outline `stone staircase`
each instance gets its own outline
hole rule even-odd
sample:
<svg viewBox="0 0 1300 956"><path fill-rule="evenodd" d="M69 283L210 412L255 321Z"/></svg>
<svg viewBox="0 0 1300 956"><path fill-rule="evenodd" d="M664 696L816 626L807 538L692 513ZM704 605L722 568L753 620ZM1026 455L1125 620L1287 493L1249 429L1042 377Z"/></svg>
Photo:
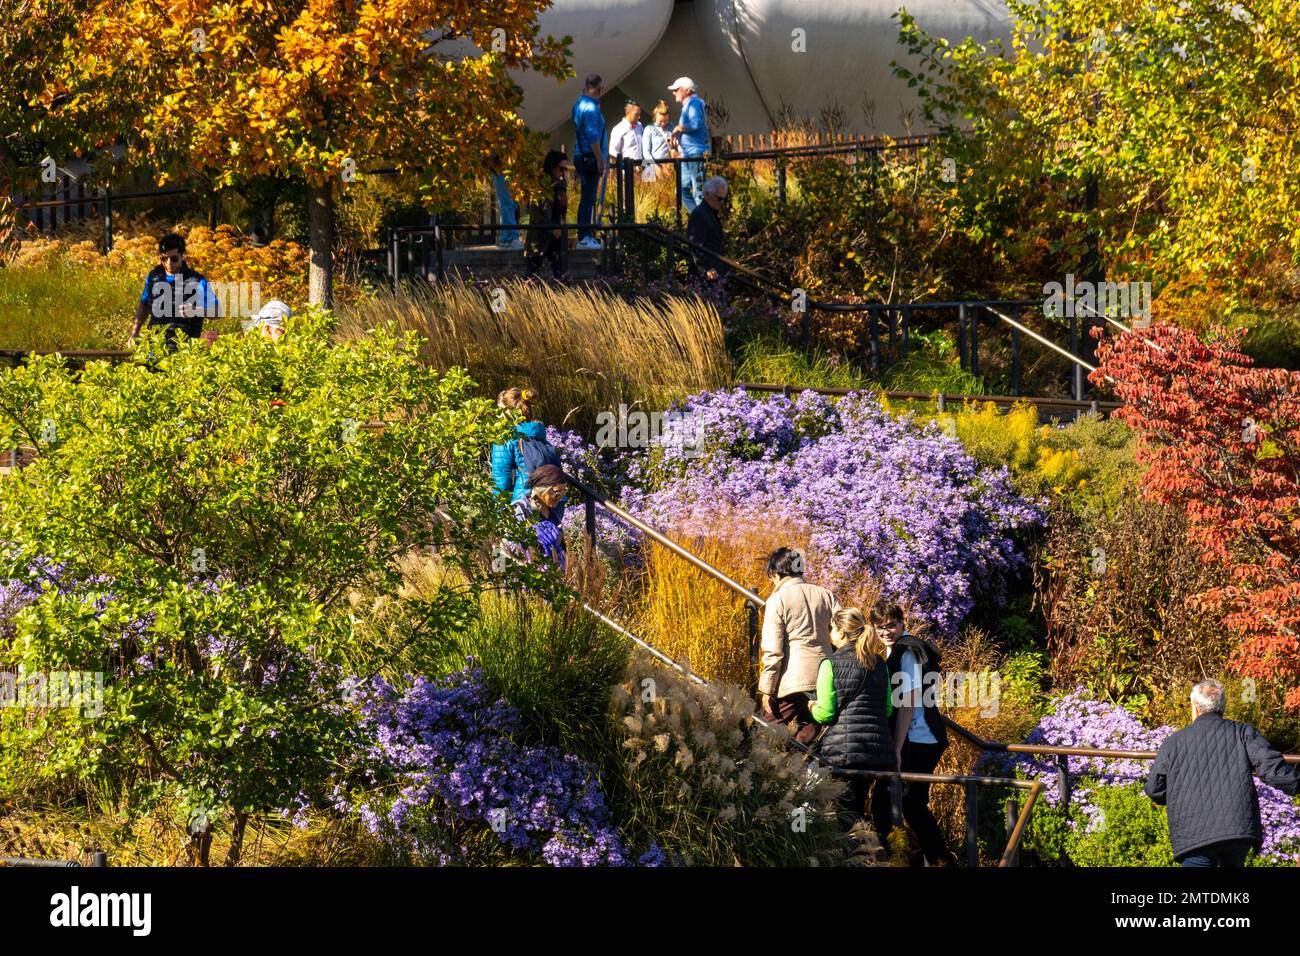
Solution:
<svg viewBox="0 0 1300 956"><path fill-rule="evenodd" d="M492 245L475 245L448 249L443 252L443 265L445 273L463 278L478 277L523 277L528 273L524 249L505 249ZM599 271L601 250L577 249L571 244L567 252L566 265L569 279L577 281L595 278ZM543 263L540 274L541 278L551 278L549 263Z"/></svg>

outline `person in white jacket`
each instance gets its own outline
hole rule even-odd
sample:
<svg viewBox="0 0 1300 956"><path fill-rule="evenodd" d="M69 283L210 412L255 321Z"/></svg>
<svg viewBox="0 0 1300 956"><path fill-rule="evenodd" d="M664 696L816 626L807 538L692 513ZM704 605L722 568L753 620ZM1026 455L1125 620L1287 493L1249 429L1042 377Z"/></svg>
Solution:
<svg viewBox="0 0 1300 956"><path fill-rule="evenodd" d="M796 739L805 744L810 743L818 732L809 707L809 695L815 691L821 660L834 652L830 636L833 617L841 607L830 590L804 582L805 560L801 551L782 547L773 552L767 560L766 573L773 584L773 591L766 603L762 630L758 700L760 712L772 720L793 725L792 730Z"/></svg>

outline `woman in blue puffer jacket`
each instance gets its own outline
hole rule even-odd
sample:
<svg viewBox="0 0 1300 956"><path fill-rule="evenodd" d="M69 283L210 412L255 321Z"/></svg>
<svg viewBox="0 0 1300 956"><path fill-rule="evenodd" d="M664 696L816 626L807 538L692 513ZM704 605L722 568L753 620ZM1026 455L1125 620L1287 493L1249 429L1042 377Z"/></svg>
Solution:
<svg viewBox="0 0 1300 956"><path fill-rule="evenodd" d="M497 403L500 408L517 410L525 420L515 427L514 436L510 442L492 445L490 459L492 479L499 494L507 496L511 504L529 494L526 484L529 474L543 464L560 465L558 454L548 440L545 424L533 418L533 403L537 397L531 389L509 388L498 394ZM558 527L563 518L564 506L562 502L555 508L552 519Z"/></svg>

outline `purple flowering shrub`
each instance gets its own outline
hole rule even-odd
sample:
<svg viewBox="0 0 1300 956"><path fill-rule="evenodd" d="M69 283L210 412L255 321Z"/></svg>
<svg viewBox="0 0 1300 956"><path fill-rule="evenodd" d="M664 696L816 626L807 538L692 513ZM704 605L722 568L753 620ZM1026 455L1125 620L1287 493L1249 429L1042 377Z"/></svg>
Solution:
<svg viewBox="0 0 1300 956"><path fill-rule="evenodd" d="M593 766L552 747L521 745L515 741L519 731L519 713L504 700L490 700L481 671L466 669L439 680L420 677L403 693L378 678L363 690L361 708L365 724L374 737L372 785L398 788L395 796L379 799L372 788L357 804L362 821L371 832L439 864L465 861L464 824L486 825L505 847L539 858L551 865L628 865L634 862L612 819ZM636 863L653 865L663 857L653 845Z"/></svg>
<svg viewBox="0 0 1300 956"><path fill-rule="evenodd" d="M1044 717L1024 741L1029 744L1086 747L1115 750L1155 751L1176 728L1168 726L1148 729L1131 713L1119 705L1092 699L1084 687L1058 699L1052 713ZM1108 822L1099 804L1114 800L1109 791L1140 787L1147 780L1151 760L1069 756L1067 760L1071 780L1070 815L1063 820L1065 848L1106 831L1115 821ZM1300 810L1284 792L1256 780L1264 833L1261 857L1271 862L1300 863ZM1062 808L1056 757L1027 754L990 754L982 760L985 769L1040 781L1046 786L1034 815Z"/></svg>
<svg viewBox="0 0 1300 956"><path fill-rule="evenodd" d="M681 406L704 435L704 453L691 459L678 447L664 441L619 466L628 479L621 498L625 507L662 529L678 535L726 541L733 530L760 524L789 528L808 537L812 580L842 593L856 589L866 579L873 580L884 594L908 604L941 634L951 635L978 600L1002 601L1009 577L1026 566L1016 536L1044 521L1042 508L1017 494L1005 468L982 467L965 452L959 440L941 433L939 427L889 415L870 394L853 394L834 403L812 392L756 399L740 389L698 393Z"/></svg>

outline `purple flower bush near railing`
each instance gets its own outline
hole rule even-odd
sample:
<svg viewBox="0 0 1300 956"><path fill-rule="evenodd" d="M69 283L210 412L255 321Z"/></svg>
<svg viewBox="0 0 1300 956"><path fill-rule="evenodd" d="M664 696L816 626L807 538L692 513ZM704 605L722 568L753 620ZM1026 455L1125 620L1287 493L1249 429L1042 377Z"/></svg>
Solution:
<svg viewBox="0 0 1300 956"><path fill-rule="evenodd" d="M0 580L0 629L9 626L16 613L39 599L44 590L51 588L64 595L94 595L93 610L100 615L116 600L109 577L97 576L77 580L67 577L65 565L40 558L28 567L25 579ZM325 696L334 694L331 676L308 655L287 653L253 668L246 668L247 655L241 642L222 635L206 634L198 636L197 643L205 660L233 666L247 683L259 689L269 689L282 678L295 673L301 674ZM154 621L152 613L126 624L107 647L107 659L116 662L115 671L120 672L124 667L137 674L155 670L157 662L152 652L137 653ZM222 585L220 580L195 582L200 590L213 594ZM122 652L128 652L124 662L117 659Z"/></svg>
<svg viewBox="0 0 1300 956"><path fill-rule="evenodd" d="M622 480L622 504L643 519L678 535L727 539L728 530L759 522L801 529L810 536L812 580L839 591L867 577L878 581L888 596L908 603L941 634L952 635L978 599L1001 600L1008 577L1026 565L1015 535L1044 521L1042 507L1017 495L1005 470L980 467L957 440L934 426L891 415L870 394L854 394L835 402L812 392L756 398L739 389L699 393L688 398L679 409L689 415L693 433L703 435L703 452L692 458L671 435L655 439L647 450L622 450L605 472ZM591 450L569 434L557 445L565 462L591 462Z"/></svg>
<svg viewBox="0 0 1300 956"><path fill-rule="evenodd" d="M1176 728L1165 726L1149 730L1131 713L1120 705L1093 700L1086 689L1080 688L1058 699L1051 715L1044 717L1024 741L1029 744L1084 747L1114 750L1155 751ZM1072 818L1067 825L1076 830L1081 823L1091 832L1104 824L1092 795L1098 787L1121 787L1145 783L1151 767L1151 760L1067 757L1071 783L1070 807L1079 811L1082 819ZM1256 779L1264 836L1261 854L1276 861L1300 862L1300 813L1289 795ZM1041 781L1046 786L1041 798L1049 807L1061 807L1061 797L1055 757L1023 754L990 754L982 760L983 767Z"/></svg>
<svg viewBox="0 0 1300 956"><path fill-rule="evenodd" d="M363 823L377 835L400 838L437 863L456 862L460 851L441 836L455 821L486 823L511 848L537 854L550 865L628 865L633 862L610 816L593 767L553 748L519 745L513 738L518 731L518 712L503 700L490 701L481 672L467 669L440 680L419 679L403 694L380 679L362 691L362 716L377 741L371 754L380 769L378 779L393 773L402 781L400 793L385 807L377 810L368 800L358 806ZM652 866L662 861L662 854L654 846L636 862Z"/></svg>

